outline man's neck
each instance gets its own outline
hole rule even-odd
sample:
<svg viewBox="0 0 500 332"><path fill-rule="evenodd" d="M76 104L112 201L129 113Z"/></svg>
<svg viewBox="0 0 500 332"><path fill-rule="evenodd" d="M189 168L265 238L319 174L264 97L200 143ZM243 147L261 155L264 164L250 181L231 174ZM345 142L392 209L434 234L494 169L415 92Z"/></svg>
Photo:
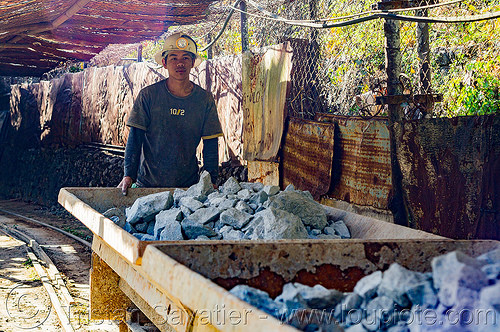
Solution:
<svg viewBox="0 0 500 332"><path fill-rule="evenodd" d="M174 95L180 97L185 97L189 95L192 91L194 87L193 82L192 84L189 80L185 80L181 81L169 78L167 78L167 82L166 83L169 91Z"/></svg>

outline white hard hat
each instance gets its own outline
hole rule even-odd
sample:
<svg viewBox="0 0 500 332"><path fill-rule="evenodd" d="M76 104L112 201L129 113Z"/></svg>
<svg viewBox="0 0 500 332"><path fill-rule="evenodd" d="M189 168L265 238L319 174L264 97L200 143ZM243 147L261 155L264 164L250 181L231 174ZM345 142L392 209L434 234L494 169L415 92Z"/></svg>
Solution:
<svg viewBox="0 0 500 332"><path fill-rule="evenodd" d="M162 49L156 53L154 57L156 62L161 65L163 65L162 60L167 56L169 51L184 51L192 53L195 56L194 67L198 66L202 61L201 57L197 54L197 46L193 39L185 33L181 32L176 32L166 38L164 43Z"/></svg>

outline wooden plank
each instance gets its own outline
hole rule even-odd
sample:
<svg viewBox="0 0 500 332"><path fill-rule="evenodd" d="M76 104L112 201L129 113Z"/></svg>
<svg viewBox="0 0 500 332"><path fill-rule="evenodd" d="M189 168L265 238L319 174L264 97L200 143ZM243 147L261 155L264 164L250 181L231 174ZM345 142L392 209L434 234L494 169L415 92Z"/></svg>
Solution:
<svg viewBox="0 0 500 332"><path fill-rule="evenodd" d="M127 308L132 305L131 300L120 290L119 285L120 276L94 252L92 254L92 265L90 273L90 319L97 320L114 320L125 321Z"/></svg>
<svg viewBox="0 0 500 332"><path fill-rule="evenodd" d="M118 226L112 221L104 216L93 208L68 191L66 188L61 188L59 195L58 202L90 229L94 234L102 239L114 249L126 258L129 262L138 262L140 256L139 249L139 240ZM110 194L111 198L121 195L120 190L116 187L116 196ZM113 193L112 190L109 194Z"/></svg>
<svg viewBox="0 0 500 332"><path fill-rule="evenodd" d="M168 325L164 323L164 317L160 314L154 310L154 308L149 305L124 279L120 279L119 284L120 289L124 292L127 296L148 319L163 332L170 332L175 330ZM130 329L132 324L138 324L138 322L131 322L133 323L126 322Z"/></svg>
<svg viewBox="0 0 500 332"><path fill-rule="evenodd" d="M32 262L35 269L41 281L49 296L51 302L53 306L60 321L62 328L64 332L73 332L74 330L66 314L64 309L61 304L49 278L47 276L44 270L38 261L37 257L30 251L27 252L28 256Z"/></svg>
<svg viewBox="0 0 500 332"><path fill-rule="evenodd" d="M167 331L169 327L177 331L188 331L192 323L192 312L188 308L184 306L180 299L173 296L162 287L140 266L131 263L104 242L99 237L94 237L92 250L122 279L122 289L126 289L123 282L127 283L139 298L143 300L142 305L146 304L151 307L143 313L154 311L164 319L154 321L158 316L151 317L156 325L160 330ZM159 267L164 275L172 276L167 266Z"/></svg>
<svg viewBox="0 0 500 332"><path fill-rule="evenodd" d="M105 13L108 12L114 12L113 16L119 18L122 13L129 13L145 15L158 15L158 14L178 16L191 15L195 13L203 14L210 3L197 3L180 5L164 2L153 5L150 3L138 3L136 0L125 5L122 1L118 2L114 1L110 2L94 1L89 4L85 10L81 11L81 14L86 14L88 10L97 10Z"/></svg>
<svg viewBox="0 0 500 332"><path fill-rule="evenodd" d="M158 37L161 33L160 31L155 31L151 30L147 31L119 31L117 28L116 31L104 31L103 29L99 30L86 31L83 29L72 28L69 29L60 28L55 31L50 31L39 34L40 37L50 39L48 40L63 41L81 40L89 42L101 43L106 45L112 43L131 43L138 42L145 39L150 39L154 37Z"/></svg>

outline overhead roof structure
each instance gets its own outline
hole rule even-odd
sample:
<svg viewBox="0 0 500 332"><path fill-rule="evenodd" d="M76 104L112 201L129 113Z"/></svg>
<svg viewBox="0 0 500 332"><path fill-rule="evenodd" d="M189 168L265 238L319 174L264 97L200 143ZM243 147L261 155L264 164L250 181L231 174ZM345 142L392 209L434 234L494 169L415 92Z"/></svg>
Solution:
<svg viewBox="0 0 500 332"><path fill-rule="evenodd" d="M206 18L209 5L216 0L16 0L0 0L0 76L38 76L68 61L84 61L89 60L109 44L135 43L144 40L157 38L172 25L194 24Z"/></svg>

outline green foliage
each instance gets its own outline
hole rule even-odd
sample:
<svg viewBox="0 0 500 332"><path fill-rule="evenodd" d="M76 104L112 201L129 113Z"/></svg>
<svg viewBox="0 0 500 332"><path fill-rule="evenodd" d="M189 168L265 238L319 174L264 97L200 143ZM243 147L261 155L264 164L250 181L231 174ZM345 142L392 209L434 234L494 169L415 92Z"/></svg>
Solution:
<svg viewBox="0 0 500 332"><path fill-rule="evenodd" d="M474 115L481 115L495 113L500 113L500 74L500 57L487 61L478 61L474 60L466 64L465 69L461 71L454 69L449 81L444 90L447 91L444 102L446 106L445 116Z"/></svg>
<svg viewBox="0 0 500 332"><path fill-rule="evenodd" d="M81 64L75 65L70 66L69 70L67 70L71 73L75 73L78 72L83 71L84 67L83 69L83 63L79 63Z"/></svg>
<svg viewBox="0 0 500 332"><path fill-rule="evenodd" d="M25 268L29 268L33 267L33 263L31 259L29 258L22 264Z"/></svg>
<svg viewBox="0 0 500 332"><path fill-rule="evenodd" d="M306 84L316 84L328 110L345 114L359 114L359 108L353 101L355 95L380 89L380 83L385 81L385 39L382 19L367 21L343 27L316 30L306 27L289 25L255 16L247 16L250 49L276 44L285 40L297 38L310 40L317 35L319 57L311 55L309 50L301 50L305 69L301 76ZM443 23L429 24L429 41L431 52L431 84L433 92L443 94L444 102L436 104L435 116L450 116L497 113L499 108L500 52L500 31L498 18L484 21L461 23ZM337 18L356 17L358 13L369 12L377 0L347 2L340 0L317 0L315 10L311 9L311 1L301 0L288 2L269 0L264 0L258 3L268 11L289 19L306 20L312 17L327 18L332 22ZM404 76L405 93L419 94L419 69L421 65L418 49L417 23L401 21L401 71ZM200 48L208 44L208 33L213 39L222 27L233 1L223 0L211 6L210 20L196 25L170 27L169 31L183 30L194 37ZM456 4L428 9L428 17L465 16L500 11L500 0L465 0ZM241 53L240 14L235 12L222 35L212 48L214 57ZM163 43L162 39L143 42L143 58L152 59ZM449 63L445 64L437 58L441 48L451 57ZM259 15L265 15L249 5L248 10ZM411 10L400 15L416 15ZM200 56L207 58L206 50Z"/></svg>

